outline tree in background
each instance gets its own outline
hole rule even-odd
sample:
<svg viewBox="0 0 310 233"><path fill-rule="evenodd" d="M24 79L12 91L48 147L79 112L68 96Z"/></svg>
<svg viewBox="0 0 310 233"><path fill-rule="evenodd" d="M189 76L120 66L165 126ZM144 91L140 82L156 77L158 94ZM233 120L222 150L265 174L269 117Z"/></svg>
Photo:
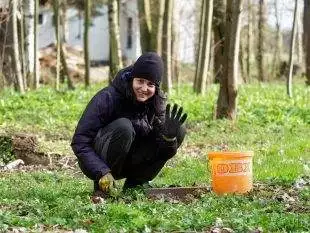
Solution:
<svg viewBox="0 0 310 233"><path fill-rule="evenodd" d="M304 38L303 37L305 54L306 60L305 58L306 75L307 79L306 84L309 85L310 85L310 0L304 0L304 16L303 20Z"/></svg>
<svg viewBox="0 0 310 233"><path fill-rule="evenodd" d="M151 18L150 1L148 0L139 0L138 2L137 0L138 6L139 17L140 27L140 39L141 49L143 53L149 51L150 51L155 48L152 48L151 40L152 34L152 23Z"/></svg>
<svg viewBox="0 0 310 233"><path fill-rule="evenodd" d="M26 66L25 59L26 61L25 51L25 23L24 10L21 2L19 9L20 13L20 16L18 22L18 33L20 44L20 51L22 75L23 83L25 91L27 90L26 70Z"/></svg>
<svg viewBox="0 0 310 233"><path fill-rule="evenodd" d="M14 81L15 77L14 76L13 68L12 59L13 54L11 50L13 38L12 40L12 28L11 11L11 7L13 7L9 4L9 0L8 2L2 3L1 10L2 11L0 15L0 49L0 77L1 81L0 86L2 88L6 86L10 86Z"/></svg>
<svg viewBox="0 0 310 233"><path fill-rule="evenodd" d="M222 80L223 72L224 47L225 33L226 8L225 1L226 0L216 0L218 1L214 1L213 20L213 34L214 42L213 40L214 46L214 71L215 81L218 82L221 78Z"/></svg>
<svg viewBox="0 0 310 233"><path fill-rule="evenodd" d="M251 59L253 38L252 37L253 29L252 14L253 14L252 9L252 0L247 0L248 8L248 19L247 36L247 43L246 52L247 56L246 61L246 70L247 80L249 81L251 77L252 72L251 71Z"/></svg>
<svg viewBox="0 0 310 233"><path fill-rule="evenodd" d="M295 43L297 26L298 8L298 1L300 0L295 0L295 6L293 23L291 37L290 51L289 62L289 74L287 78L287 93L289 97L292 97L292 84L293 66L293 57L295 49Z"/></svg>
<svg viewBox="0 0 310 233"><path fill-rule="evenodd" d="M296 48L297 56L297 64L302 67L303 65L303 59L304 55L303 48L303 42L302 35L303 33L302 26L303 28L302 21L301 17L302 15L299 9L298 10L298 14L296 20L297 20L296 25L297 29L296 30L296 44L297 50Z"/></svg>
<svg viewBox="0 0 310 233"><path fill-rule="evenodd" d="M238 77L238 58L240 38L240 17L243 0L233 0L227 1L226 20L226 25L224 49L224 72L223 77L220 81L220 87L218 99L217 104L217 108L216 117L221 118L236 119L237 96L238 86L237 87Z"/></svg>
<svg viewBox="0 0 310 233"><path fill-rule="evenodd" d="M13 55L13 59L14 69L16 80L16 87L19 92L23 94L25 91L24 86L24 82L22 77L21 68L20 58L19 47L18 33L17 20L17 16L18 0L13 0L11 1L12 9L12 24L13 44L13 50L12 48Z"/></svg>
<svg viewBox="0 0 310 233"><path fill-rule="evenodd" d="M172 23L172 1L174 0L165 0L165 6L164 17L163 21L164 21L163 27L162 44L162 56L164 64L164 75L162 85L162 89L169 94L172 88L171 65L171 53Z"/></svg>
<svg viewBox="0 0 310 233"><path fill-rule="evenodd" d="M163 18L165 7L165 0L137 0L138 6L139 17L140 33L140 39L141 49L143 53L149 51L155 51L160 54L162 49L162 38L163 22Z"/></svg>
<svg viewBox="0 0 310 233"><path fill-rule="evenodd" d="M258 50L257 54L258 72L258 80L263 81L267 80L267 73L265 69L265 41L266 35L265 37L266 30L267 12L267 8L266 3L267 5L267 0L259 0L259 12L258 31Z"/></svg>
<svg viewBox="0 0 310 233"><path fill-rule="evenodd" d="M272 72L272 77L279 77L280 73L280 66L281 58L282 40L282 35L280 25L280 21L278 5L279 1L278 0L274 0L274 7L276 23L276 36L275 40L276 44L273 57Z"/></svg>
<svg viewBox="0 0 310 233"><path fill-rule="evenodd" d="M91 7L91 0L86 0L85 3L85 10L84 29L84 53L85 71L85 87L88 87L90 84L90 68L89 49L89 31Z"/></svg>
<svg viewBox="0 0 310 233"><path fill-rule="evenodd" d="M157 53L161 55L162 53L162 43L163 25L163 21L165 6L165 0L151 0L151 14L152 30L151 32L152 50L156 51Z"/></svg>
<svg viewBox="0 0 310 233"><path fill-rule="evenodd" d="M195 92L200 94L204 94L206 89L208 72L209 72L210 50L212 22L213 8L213 0L203 0L202 5L201 17L200 26L199 40L198 55L196 67L194 87Z"/></svg>
<svg viewBox="0 0 310 233"><path fill-rule="evenodd" d="M58 0L53 0L54 17L55 27L55 32L57 40L57 44L59 47L60 58L61 66L62 76L67 78L67 80L68 88L72 90L74 87L72 80L69 74L68 68L66 60L66 52L63 41L63 36L60 29L60 14L59 16L60 10L60 1Z"/></svg>
<svg viewBox="0 0 310 233"><path fill-rule="evenodd" d="M173 1L173 7L172 5L173 12L174 13L172 13L174 17L172 19L171 33L172 38L171 47L171 73L172 81L174 81L177 83L177 87L179 87L180 83L179 72L180 63L179 58L179 34L179 20L180 12L177 12L176 9L178 8L174 7L175 1Z"/></svg>
<svg viewBox="0 0 310 233"><path fill-rule="evenodd" d="M109 66L110 70L109 75L109 82L112 82L113 79L119 70L123 67L122 63L122 59L120 43L119 21L118 18L118 5L116 0L109 0L108 6L109 18L109 24L110 44L110 55Z"/></svg>
<svg viewBox="0 0 310 233"><path fill-rule="evenodd" d="M38 26L39 8L39 0L35 0L34 17L34 56L34 82L33 84L34 88L39 88L40 76L40 66L38 52L39 47L38 44L39 37L38 34Z"/></svg>
<svg viewBox="0 0 310 233"><path fill-rule="evenodd" d="M67 15L67 11L68 1L66 0L61 0L60 3L60 21L61 31L63 43L67 43L69 38L68 39L69 35L68 22ZM84 6L86 4L85 0L84 2Z"/></svg>
<svg viewBox="0 0 310 233"><path fill-rule="evenodd" d="M56 45L56 83L55 81L56 85L55 86L56 90L59 90L60 76L60 39L61 41L60 33L60 29L59 24L60 26L59 6L59 2L57 0L53 0L54 16L55 29Z"/></svg>
<svg viewBox="0 0 310 233"><path fill-rule="evenodd" d="M78 10L78 17L81 18L83 13L84 13L84 37L83 35L84 51L85 72L84 79L85 87L88 87L90 84L90 67L89 44L89 33L91 22L91 18L92 16L96 16L102 14L96 9L108 3L108 1L106 0L65 0L61 5L62 14L61 21L63 38L63 42L66 42L68 36L66 35L68 31L66 30L67 26L67 19L66 14L67 6L69 6L73 7Z"/></svg>

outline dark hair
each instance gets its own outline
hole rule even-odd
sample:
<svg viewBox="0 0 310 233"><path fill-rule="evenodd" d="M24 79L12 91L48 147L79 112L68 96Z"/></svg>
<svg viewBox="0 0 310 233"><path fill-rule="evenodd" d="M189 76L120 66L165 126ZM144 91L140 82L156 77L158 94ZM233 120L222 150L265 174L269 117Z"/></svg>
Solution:
<svg viewBox="0 0 310 233"><path fill-rule="evenodd" d="M165 96L164 92L160 89L161 88L156 86L155 96L154 94L153 99L153 103L155 115L159 116L165 112L165 103L167 99L166 94Z"/></svg>

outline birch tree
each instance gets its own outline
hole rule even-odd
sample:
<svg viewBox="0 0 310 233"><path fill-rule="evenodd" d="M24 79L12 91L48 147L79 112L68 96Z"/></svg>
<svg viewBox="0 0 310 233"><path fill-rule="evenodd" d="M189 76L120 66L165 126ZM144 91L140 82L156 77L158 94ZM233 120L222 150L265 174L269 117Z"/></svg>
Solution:
<svg viewBox="0 0 310 233"><path fill-rule="evenodd" d="M287 93L289 97L292 97L292 84L293 66L293 58L295 47L296 30L298 13L298 1L300 0L295 0L295 6L293 23L291 37L290 53L289 62L289 74L287 78Z"/></svg>
<svg viewBox="0 0 310 233"><path fill-rule="evenodd" d="M155 51L159 54L161 54L162 46L162 38L163 22L163 18L165 7L165 0L141 0L137 1L138 5L139 12L140 38L141 48L143 53L149 51Z"/></svg>
<svg viewBox="0 0 310 233"><path fill-rule="evenodd" d="M108 6L109 10L108 9L109 15L109 22L110 42L110 58L109 62L110 62L109 82L112 82L113 79L117 73L122 67L122 57L120 43L119 21L118 18L118 5L116 0L109 0Z"/></svg>
<svg viewBox="0 0 310 233"><path fill-rule="evenodd" d="M207 79L209 68L210 54L211 32L212 26L213 4L213 0L203 0L202 9L202 15L200 25L200 30L202 30L200 33L199 44L198 57L196 66L195 79L195 92L199 93L200 94L204 94L206 89Z"/></svg>
<svg viewBox="0 0 310 233"><path fill-rule="evenodd" d="M22 74L23 84L25 91L27 90L26 69L26 65L25 60L26 60L25 53L25 23L24 10L22 6L22 4L19 8L20 14L20 18L18 21L19 40L20 42L20 54L22 70Z"/></svg>
<svg viewBox="0 0 310 233"><path fill-rule="evenodd" d="M17 24L18 4L18 0L13 0L11 1L12 9L12 23L13 43L13 61L15 72L16 82L16 86L18 91L23 94L25 92L24 88L24 84L21 71L20 55L19 50L18 30Z"/></svg>
<svg viewBox="0 0 310 233"><path fill-rule="evenodd" d="M223 74L223 64L224 48L225 30L226 8L225 0L216 0L218 1L214 1L213 19L214 51L214 70L215 82L217 82L222 78Z"/></svg>
<svg viewBox="0 0 310 233"><path fill-rule="evenodd" d="M162 44L163 24L163 19L165 7L165 0L151 0L151 15L152 15L151 19L152 25L151 38L152 44L151 42L152 50L156 51L160 56L162 53Z"/></svg>
<svg viewBox="0 0 310 233"><path fill-rule="evenodd" d="M264 81L266 80L266 76L267 74L265 68L265 31L266 31L265 27L266 27L267 14L266 1L268 0L259 0L259 12L258 31L258 49L257 56L258 74L258 78L260 81Z"/></svg>
<svg viewBox="0 0 310 233"><path fill-rule="evenodd" d="M172 16L172 1L174 0L165 0L165 6L164 17L163 21L164 21L163 27L162 48L162 56L164 64L164 75L162 85L162 89L169 94L172 88L171 65L171 38Z"/></svg>
<svg viewBox="0 0 310 233"><path fill-rule="evenodd" d="M310 0L304 0L304 15L303 22L304 36L303 40L304 42L305 58L306 76L307 81L306 82L307 85L310 86Z"/></svg>
<svg viewBox="0 0 310 233"><path fill-rule="evenodd" d="M240 39L240 17L243 0L233 0L227 1L226 18L226 27L224 49L224 73L223 77L220 81L220 87L219 94L217 102L217 112L216 114L217 118L227 118L232 120L236 118L237 96L238 86L237 87L238 79L238 58Z"/></svg>
<svg viewBox="0 0 310 233"><path fill-rule="evenodd" d="M0 68L0 76L1 82L0 86L1 88L7 86L5 85L10 85L14 82L15 78L13 70L12 71L13 66L12 59L13 61L12 42L13 41L12 34L12 28L11 11L12 5L9 4L9 1L7 1L3 3L2 14L2 20L0 34Z"/></svg>
<svg viewBox="0 0 310 233"><path fill-rule="evenodd" d="M296 42L297 50L296 48L297 56L297 61L298 65L302 66L303 60L303 55L304 57L303 50L303 44L302 33L303 35L302 28L303 26L301 20L301 13L298 8L298 14L296 20L297 20L296 25L297 29L296 30Z"/></svg>
<svg viewBox="0 0 310 233"><path fill-rule="evenodd" d="M35 89L39 88L40 74L40 66L38 52L38 38L39 40L38 31L38 26L39 8L39 0L33 0L35 1L34 16L34 22L33 20L34 26L34 45L33 50L34 48L34 81L33 85Z"/></svg>
<svg viewBox="0 0 310 233"><path fill-rule="evenodd" d="M172 5L173 11L172 15L173 13L172 25L171 29L172 31L171 54L171 72L172 80L175 80L177 84L177 86L178 88L180 83L179 76L179 65L180 67L179 60L179 20L180 12L177 12L177 8L175 7L174 6L175 2L173 0L173 7Z"/></svg>
<svg viewBox="0 0 310 233"><path fill-rule="evenodd" d="M246 68L248 80L249 81L251 77L251 59L253 38L252 37L253 29L252 14L253 14L252 7L252 0L247 0L248 8L248 19L247 36L247 45L246 49L247 57L246 64Z"/></svg>
<svg viewBox="0 0 310 233"><path fill-rule="evenodd" d="M151 41L152 25L151 20L150 1L148 0L139 0L138 2L137 0L139 12L140 32L140 38L141 48L143 53L152 50Z"/></svg>
<svg viewBox="0 0 310 233"><path fill-rule="evenodd" d="M72 90L75 89L69 73L67 64L66 59L66 50L63 45L63 35L61 34L60 25L60 17L59 13L60 9L60 4L59 0L53 0L53 5L55 21L55 27L56 41L58 47L59 45L60 60L61 66L62 76L67 78L67 82L68 88Z"/></svg>
<svg viewBox="0 0 310 233"><path fill-rule="evenodd" d="M276 39L275 37L276 44L274 52L272 69L273 75L271 76L276 77L278 77L280 73L279 71L280 67L281 57L282 39L282 37L280 25L280 17L278 7L279 0L274 0L274 5L276 24Z"/></svg>
<svg viewBox="0 0 310 233"><path fill-rule="evenodd" d="M85 5L85 10L84 29L84 53L85 71L85 87L88 87L90 84L90 68L89 49L89 28L90 22L91 4L91 0L86 0Z"/></svg>
<svg viewBox="0 0 310 233"><path fill-rule="evenodd" d="M59 28L60 22L59 9L59 5L58 1L53 0L54 12L54 17L55 27L56 45L56 86L55 84L56 90L59 90L60 78L60 39L61 41L60 34L60 26Z"/></svg>

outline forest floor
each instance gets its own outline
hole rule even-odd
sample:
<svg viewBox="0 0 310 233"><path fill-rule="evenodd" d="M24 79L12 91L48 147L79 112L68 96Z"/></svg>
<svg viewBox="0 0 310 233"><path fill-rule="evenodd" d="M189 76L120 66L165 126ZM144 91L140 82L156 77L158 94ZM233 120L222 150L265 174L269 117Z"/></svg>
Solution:
<svg viewBox="0 0 310 233"><path fill-rule="evenodd" d="M75 91L55 92L51 87L29 92L22 96L10 90L0 91L0 135L11 136L22 133L35 135L38 144L37 149L41 154L52 157L52 162L47 165L30 165L11 170L0 170L0 232L233 232L307 232L310 228L310 91L300 84L294 86L294 98L286 97L284 84L265 84L243 85L239 90L238 117L236 121L214 120L213 113L218 91L217 85L211 86L205 96L198 96L193 93L190 86L184 84L179 91L173 90L168 102L181 104L189 116L187 124L188 133L184 142L177 155L169 161L161 172L151 183L156 187L210 187L211 177L207 152L221 150L254 151L253 166L254 189L246 194L218 195L212 192L202 193L198 196L190 196L184 200L173 198L150 198L141 189L125 193L121 192L96 204L91 201L92 183L80 171L70 146L70 141L79 117L90 99L103 85L98 83L87 90L79 86ZM6 162L15 159L11 150L2 141L0 153L0 162ZM123 179L116 183L121 191Z"/></svg>

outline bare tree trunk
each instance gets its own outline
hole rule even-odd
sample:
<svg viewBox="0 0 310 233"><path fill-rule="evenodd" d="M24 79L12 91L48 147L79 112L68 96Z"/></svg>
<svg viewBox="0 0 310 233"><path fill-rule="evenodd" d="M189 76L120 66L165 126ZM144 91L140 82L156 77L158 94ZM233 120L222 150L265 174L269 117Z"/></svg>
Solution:
<svg viewBox="0 0 310 233"><path fill-rule="evenodd" d="M164 64L164 75L162 85L162 89L169 94L172 88L171 66L171 37L172 17L172 1L174 0L166 0L165 3L164 21L163 30L162 54L162 56Z"/></svg>
<svg viewBox="0 0 310 233"><path fill-rule="evenodd" d="M59 9L59 5L58 1L53 0L54 14L55 29L56 43L56 84L55 86L56 90L59 90L60 80L60 40L61 40L60 36L60 32L59 28L60 22Z"/></svg>
<svg viewBox="0 0 310 233"><path fill-rule="evenodd" d="M86 0L85 6L85 10L84 29L84 53L85 71L85 87L88 87L90 84L90 68L89 49L89 27L90 23L91 5L91 0Z"/></svg>
<svg viewBox="0 0 310 233"><path fill-rule="evenodd" d="M12 33L12 29L13 29L11 17L11 13L12 3L8 8L4 8L2 9L2 13L6 18L6 20L3 20L2 24L0 24L0 40L1 44L0 49L0 79L2 79L2 83L1 83L0 87L5 87L7 84L10 85L13 83L15 78L13 69L13 63L12 40L13 42Z"/></svg>
<svg viewBox="0 0 310 233"><path fill-rule="evenodd" d="M140 30L140 38L141 48L143 53L151 50L151 35L152 29L151 18L150 5L150 1L148 0L139 0L138 2L137 0L139 12Z"/></svg>
<svg viewBox="0 0 310 233"><path fill-rule="evenodd" d="M23 82L23 80L21 70L20 56L19 49L18 31L17 24L17 16L18 0L12 0L11 5L12 3L12 21L13 45L13 60L15 71L17 87L19 92L23 94L24 93L25 93Z"/></svg>
<svg viewBox="0 0 310 233"><path fill-rule="evenodd" d="M206 4L206 0L202 0L201 2L200 15L199 34L197 52L196 61L196 65L194 83L194 91L197 91L198 93L198 79L200 72L202 64L201 63L202 55L202 51L204 39L204 26L205 18L206 10L205 12Z"/></svg>
<svg viewBox="0 0 310 233"><path fill-rule="evenodd" d="M280 68L281 54L282 40L282 36L280 26L280 22L278 8L278 0L274 0L275 15L276 23L276 44L274 53L272 69L273 77L278 77L280 74Z"/></svg>
<svg viewBox="0 0 310 233"><path fill-rule="evenodd" d="M72 90L76 89L75 88L73 84L73 82L70 76L66 60L66 51L65 47L64 47L62 42L61 42L60 43L60 57L62 66L62 70L63 72L61 73L67 77L67 81L68 89ZM60 38L60 42L61 40Z"/></svg>
<svg viewBox="0 0 310 233"><path fill-rule="evenodd" d="M165 1L167 0L160 0L159 17L157 33L157 51L161 56L162 54L163 47L162 43L163 31L164 18L165 6Z"/></svg>
<svg viewBox="0 0 310 233"><path fill-rule="evenodd" d="M298 65L303 66L303 56L304 56L303 52L302 29L301 15L298 9L297 22L297 30L296 34L297 38L297 61Z"/></svg>
<svg viewBox="0 0 310 233"><path fill-rule="evenodd" d="M34 18L35 2L32 0L25 0L23 3L24 12L25 18L25 64L26 78L28 86L32 83L33 83L34 63Z"/></svg>
<svg viewBox="0 0 310 233"><path fill-rule="evenodd" d="M40 74L40 70L39 68L40 66L38 52L38 38L39 40L38 31L38 26L39 8L39 0L33 0L35 1L34 16L34 85L33 85L35 89L39 88Z"/></svg>
<svg viewBox="0 0 310 233"><path fill-rule="evenodd" d="M223 75L224 44L225 36L225 28L226 10L225 1L223 0L216 0L218 1L214 1L214 14L213 21L214 43L214 70L215 82L220 82L218 81L222 79Z"/></svg>
<svg viewBox="0 0 310 233"><path fill-rule="evenodd" d="M242 78L244 83L247 83L247 76L245 72L244 63L244 54L243 50L244 50L242 45L240 43L239 50L239 57L238 55L240 67L239 69L241 73Z"/></svg>
<svg viewBox="0 0 310 233"><path fill-rule="evenodd" d="M224 77L220 83L220 88L217 105L217 118L222 118L235 119L236 117L237 96L238 70L238 56L240 40L240 17L243 0L232 0L227 2L226 28L225 41L225 58Z"/></svg>
<svg viewBox="0 0 310 233"><path fill-rule="evenodd" d="M151 20L152 24L151 37L151 49L155 51L160 55L162 54L162 42L163 22L163 18L165 6L165 0L152 0L150 1L151 11Z"/></svg>
<svg viewBox="0 0 310 233"><path fill-rule="evenodd" d="M247 80L249 81L251 77L251 63L252 45L253 41L252 36L253 31L252 26L253 25L252 18L252 0L247 0L248 6L248 20L247 37L247 46L246 50L247 54L246 66L247 74Z"/></svg>
<svg viewBox="0 0 310 233"><path fill-rule="evenodd" d="M307 80L306 83L309 87L310 83L310 0L304 0L304 23L303 21L304 29L304 39L303 37L305 54L306 60L305 58L306 76Z"/></svg>
<svg viewBox="0 0 310 233"><path fill-rule="evenodd" d="M172 28L171 26L172 32L172 39L171 46L172 60L171 58L172 65L171 63L172 69L172 79L176 81L178 88L179 86L179 68L180 64L179 59L179 52L178 54L179 48L179 28L178 24L179 20L179 15L177 11L175 10L178 8L174 7L174 1L172 6L173 12L172 14L175 16L172 20Z"/></svg>
<svg viewBox="0 0 310 233"><path fill-rule="evenodd" d="M55 33L58 40L57 41L57 45L59 42L60 56L60 60L62 67L62 75L67 77L68 87L68 89L72 90L75 89L73 83L69 74L68 68L66 60L66 50L63 45L62 40L63 42L63 35L61 35L60 25L60 16L59 14L60 4L59 0L53 0L53 4L55 21L59 22L55 24Z"/></svg>
<svg viewBox="0 0 310 233"><path fill-rule="evenodd" d="M62 34L62 41L63 43L67 43L69 38L69 30L68 26L67 11L67 0L61 0L60 8L61 8L60 22Z"/></svg>
<svg viewBox="0 0 310 233"><path fill-rule="evenodd" d="M109 22L110 42L110 67L109 80L111 83L113 79L117 73L122 67L122 59L120 43L119 23L118 22L118 5L116 0L109 0L108 9L109 7Z"/></svg>
<svg viewBox="0 0 310 233"><path fill-rule="evenodd" d="M180 81L179 78L179 68L180 64L179 59L179 52L178 54L179 48L179 28L176 20L173 20L172 25L172 49L172 65L172 78L176 81L178 88L179 86Z"/></svg>
<svg viewBox="0 0 310 233"><path fill-rule="evenodd" d="M200 67L197 72L197 77L194 78L197 79L197 88L199 88L195 90L197 93L204 94L206 89L207 79L208 74L209 70L210 54L211 32L212 28L213 3L213 0L207 0L204 4L204 11L203 16L204 14L203 27L204 27L203 32L202 45L202 49L198 51L202 52L198 55L198 63L200 63L201 64L196 67Z"/></svg>
<svg viewBox="0 0 310 233"><path fill-rule="evenodd" d="M298 1L300 0L295 0L295 4L294 17L292 30L291 39L290 51L289 66L289 75L287 78L287 93L289 97L292 97L292 84L293 66L293 58L294 54L295 46L296 27L298 14Z"/></svg>
<svg viewBox="0 0 310 233"><path fill-rule="evenodd" d="M19 7L20 14L20 18L18 21L18 30L20 45L20 52L21 62L22 78L25 91L27 91L26 75L25 52L25 31L24 10L22 6Z"/></svg>
<svg viewBox="0 0 310 233"><path fill-rule="evenodd" d="M259 0L259 17L258 28L259 32L258 39L258 52L257 56L258 68L258 76L260 81L264 81L267 80L266 76L267 74L265 70L265 62L264 64L265 56L265 45L264 47L265 39L265 35L266 17L266 1L268 0Z"/></svg>

